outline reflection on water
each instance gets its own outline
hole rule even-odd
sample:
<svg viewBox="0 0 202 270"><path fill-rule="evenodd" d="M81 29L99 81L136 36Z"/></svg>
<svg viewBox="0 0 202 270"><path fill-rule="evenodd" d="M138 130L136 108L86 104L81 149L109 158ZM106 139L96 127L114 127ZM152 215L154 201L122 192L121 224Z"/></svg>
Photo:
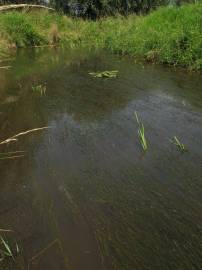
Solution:
<svg viewBox="0 0 202 270"><path fill-rule="evenodd" d="M201 251L202 247L201 235L202 223L202 196L201 192L202 158L202 103L201 74L186 74L182 71L175 71L166 68L135 64L132 60L113 57L102 52L96 53L40 49L33 51L20 51L12 63L12 69L0 73L0 137L1 141L19 132L37 127L50 126L50 129L23 136L17 142L0 146L0 154L12 151L25 151L25 155L22 159L0 160L0 177L1 181L0 194L0 228L11 229L15 232L3 234L12 242L14 238L19 244L21 251L15 262L7 260L1 267L5 269L32 269L70 269L75 270L124 269L128 270L141 269L164 270L177 269L201 269L202 265ZM148 152L144 155L137 136L137 125L134 114L136 109L144 124L149 146ZM119 78L100 80L89 76L88 71L119 70ZM176 134L189 150L189 153L181 154L169 140ZM46 85L47 90L44 96L32 91L32 85Z"/></svg>

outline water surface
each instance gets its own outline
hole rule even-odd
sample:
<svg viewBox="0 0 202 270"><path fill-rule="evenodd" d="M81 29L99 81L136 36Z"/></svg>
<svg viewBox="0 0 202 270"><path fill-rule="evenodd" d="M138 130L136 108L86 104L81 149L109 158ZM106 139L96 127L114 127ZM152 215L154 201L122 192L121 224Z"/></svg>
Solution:
<svg viewBox="0 0 202 270"><path fill-rule="evenodd" d="M6 157L3 153L25 150L24 157L12 159L0 159L0 229L10 229L15 232L1 233L13 246L16 240L21 251L15 262L8 258L0 265L0 269L15 269L60 270L114 270L192 270L202 269L202 115L202 76L159 66L136 64L131 59L115 57L102 52L92 53L81 51L69 51L40 49L21 51L11 60L12 69L0 71L0 141L26 130L47 126L52 128L20 137L17 142L0 146L0 158ZM134 115L135 110L144 124L148 145L148 152L144 153L139 142L137 132L138 127ZM87 73L101 70L120 70L117 79L98 79L92 77ZM183 154L170 141L175 134L185 145L189 151ZM46 85L45 95L33 90L32 86Z"/></svg>

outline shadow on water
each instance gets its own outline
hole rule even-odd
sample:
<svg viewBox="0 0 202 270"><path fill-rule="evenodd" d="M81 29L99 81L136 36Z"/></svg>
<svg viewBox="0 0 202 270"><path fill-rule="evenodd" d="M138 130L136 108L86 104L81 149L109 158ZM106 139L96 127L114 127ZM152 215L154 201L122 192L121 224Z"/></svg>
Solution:
<svg viewBox="0 0 202 270"><path fill-rule="evenodd" d="M0 146L1 158L8 151L25 151L23 158L8 160L0 160L0 177L1 181L0 196L0 229L10 229L15 232L2 232L3 236L12 243L13 239L19 243L20 252L14 263L8 258L0 264L0 269L43 269L69 269L73 270L126 269L179 270L201 269L202 265L201 251L202 247L201 235L202 223L202 184L201 180L202 170L202 102L201 75L186 73L156 66L136 64L130 59L116 57L100 52L70 51L39 49L40 50L20 51L12 61L12 69L0 73L0 135L1 141L19 132L37 127L50 126L50 129L19 138L17 142ZM137 125L133 111L138 113L144 123L148 146L148 153L143 153L137 135ZM115 79L97 79L89 76L88 71L119 70L119 76ZM176 134L188 148L188 153L181 154L170 141ZM43 95L33 91L32 86L45 85L47 90Z"/></svg>

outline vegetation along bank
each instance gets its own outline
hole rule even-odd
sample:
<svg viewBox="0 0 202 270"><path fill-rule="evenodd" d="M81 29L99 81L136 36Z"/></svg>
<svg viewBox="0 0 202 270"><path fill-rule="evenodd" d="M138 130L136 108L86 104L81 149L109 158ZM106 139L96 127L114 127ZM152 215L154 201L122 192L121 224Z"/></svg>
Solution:
<svg viewBox="0 0 202 270"><path fill-rule="evenodd" d="M149 61L181 66L196 70L202 70L202 4L187 4L180 7L169 6L160 8L144 16L139 15L119 16L108 17L95 20L84 20L80 18L73 18L54 12L43 11L21 12L9 12L0 14L0 49L1 53L6 50L33 46L56 45L63 46L67 48L84 47L91 49L106 49L114 53L125 54Z"/></svg>

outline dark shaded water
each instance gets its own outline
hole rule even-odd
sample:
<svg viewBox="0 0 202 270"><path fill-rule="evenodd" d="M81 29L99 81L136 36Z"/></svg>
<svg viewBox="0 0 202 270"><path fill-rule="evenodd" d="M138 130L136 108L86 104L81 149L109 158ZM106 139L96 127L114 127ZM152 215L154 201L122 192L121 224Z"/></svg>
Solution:
<svg viewBox="0 0 202 270"><path fill-rule="evenodd" d="M22 269L53 270L99 270L103 269L136 270L181 270L202 269L202 84L202 76L150 65L144 66L135 63L131 60L114 57L101 53L75 52L42 49L33 51L21 51L11 62L12 68L8 71L0 70L0 141L20 132L48 125L50 129L20 137L17 142L0 146L0 158L5 158L4 153L14 151L25 151L24 157L13 159L0 159L0 229L10 229L15 232L0 232L14 249L16 240L21 250L14 263L9 257L0 264L0 269ZM143 153L137 134L137 125L133 111L137 111L144 124L149 146L147 153ZM119 76L115 79L97 79L89 76L88 71L119 70ZM169 141L176 134L190 151L183 154ZM45 84L47 89L45 95L32 90L32 86Z"/></svg>

